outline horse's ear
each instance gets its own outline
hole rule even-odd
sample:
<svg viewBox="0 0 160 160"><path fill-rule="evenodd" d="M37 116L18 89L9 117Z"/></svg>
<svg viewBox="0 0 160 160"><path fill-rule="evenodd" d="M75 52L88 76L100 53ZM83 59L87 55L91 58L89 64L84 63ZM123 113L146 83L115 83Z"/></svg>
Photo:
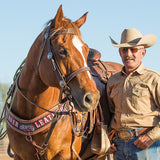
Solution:
<svg viewBox="0 0 160 160"><path fill-rule="evenodd" d="M79 28L84 24L87 18L87 16L88 12L85 13L85 14L76 21L74 22L78 27Z"/></svg>
<svg viewBox="0 0 160 160"><path fill-rule="evenodd" d="M63 16L62 5L60 5L60 6L55 17L55 28L59 27L60 24L62 20Z"/></svg>

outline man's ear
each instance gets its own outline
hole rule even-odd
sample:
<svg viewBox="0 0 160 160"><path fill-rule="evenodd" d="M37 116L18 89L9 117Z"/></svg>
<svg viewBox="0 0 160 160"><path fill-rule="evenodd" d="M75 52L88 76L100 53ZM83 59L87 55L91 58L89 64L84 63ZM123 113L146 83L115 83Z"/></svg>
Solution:
<svg viewBox="0 0 160 160"><path fill-rule="evenodd" d="M119 47L119 54L121 57L121 49Z"/></svg>
<svg viewBox="0 0 160 160"><path fill-rule="evenodd" d="M146 54L146 50L145 47L142 51L142 59Z"/></svg>

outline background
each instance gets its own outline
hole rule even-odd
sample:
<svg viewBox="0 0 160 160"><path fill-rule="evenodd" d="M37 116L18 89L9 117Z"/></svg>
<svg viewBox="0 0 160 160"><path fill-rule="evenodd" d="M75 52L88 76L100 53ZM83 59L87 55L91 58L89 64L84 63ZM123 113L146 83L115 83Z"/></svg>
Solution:
<svg viewBox="0 0 160 160"><path fill-rule="evenodd" d="M122 31L126 28L136 28L141 31L143 35L150 34L155 34L158 38L157 42L152 48L147 49L147 53L143 60L145 66L157 71L160 71L160 24L160 1L156 0L136 0L132 1L126 0L82 0L27 0L28 1L20 0L6 0L4 1L0 0L0 82L9 84L11 83L15 72L23 60L27 55L30 48L35 39L45 26L45 23L54 18L60 5L62 5L64 16L74 21L81 17L84 13L88 11L88 15L86 23L81 27L82 40L87 43L89 47L94 48L100 51L102 55L102 60L107 61L111 61L121 63L121 60L118 52L118 48L113 47L110 41L109 36L119 43Z"/></svg>

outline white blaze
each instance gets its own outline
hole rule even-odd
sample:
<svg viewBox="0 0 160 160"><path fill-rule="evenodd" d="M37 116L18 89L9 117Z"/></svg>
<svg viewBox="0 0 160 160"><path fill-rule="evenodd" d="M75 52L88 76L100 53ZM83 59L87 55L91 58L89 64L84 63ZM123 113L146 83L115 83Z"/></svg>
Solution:
<svg viewBox="0 0 160 160"><path fill-rule="evenodd" d="M84 62L84 66L87 67L87 64L85 60L84 56L82 52L83 43L80 41L78 37L74 35L73 40L72 38L72 42L75 47L76 49L77 47L77 49L81 54ZM87 71L89 77L91 80L91 75L89 71Z"/></svg>

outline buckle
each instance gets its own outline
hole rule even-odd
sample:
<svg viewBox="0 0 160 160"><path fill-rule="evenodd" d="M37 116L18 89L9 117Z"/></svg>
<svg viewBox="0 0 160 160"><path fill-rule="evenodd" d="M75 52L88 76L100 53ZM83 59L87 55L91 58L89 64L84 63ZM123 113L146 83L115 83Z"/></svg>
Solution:
<svg viewBox="0 0 160 160"><path fill-rule="evenodd" d="M117 136L123 141L129 141L133 136L131 131L126 129L122 129L118 131L117 132Z"/></svg>

